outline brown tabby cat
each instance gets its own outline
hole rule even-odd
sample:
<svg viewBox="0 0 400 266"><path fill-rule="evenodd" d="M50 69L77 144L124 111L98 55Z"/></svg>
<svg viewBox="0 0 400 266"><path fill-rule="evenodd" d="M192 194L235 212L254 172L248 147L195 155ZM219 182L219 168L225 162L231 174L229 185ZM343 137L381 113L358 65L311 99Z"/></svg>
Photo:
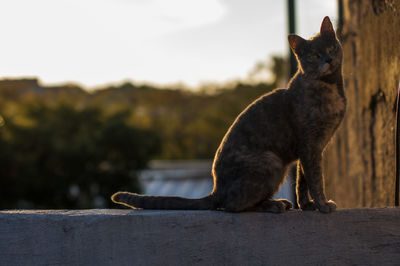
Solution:
<svg viewBox="0 0 400 266"><path fill-rule="evenodd" d="M344 94L342 76L342 49L329 18L325 16L318 35L308 40L295 35L288 35L289 43L298 60L298 71L291 80L287 89L279 89L260 97L246 108L236 119L224 137L216 153L212 169L214 188L210 195L200 199L190 199L178 197L164 197L140 195L127 192L117 192L112 197L113 202L136 208L150 209L223 210L230 212L259 211L280 213L292 208L292 203L285 199L271 199L284 179L286 170L294 161L298 160L297 195L299 207L304 210L313 210L317 208L325 214L336 210L336 205L332 200L326 201L321 166L322 153L345 115L346 99Z"/></svg>

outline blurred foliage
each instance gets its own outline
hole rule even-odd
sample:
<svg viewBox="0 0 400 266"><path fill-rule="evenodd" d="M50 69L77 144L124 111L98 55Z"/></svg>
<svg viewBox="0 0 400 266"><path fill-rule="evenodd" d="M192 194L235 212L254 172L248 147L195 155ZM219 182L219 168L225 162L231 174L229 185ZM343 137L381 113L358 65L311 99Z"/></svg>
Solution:
<svg viewBox="0 0 400 266"><path fill-rule="evenodd" d="M271 84L275 87L284 87L286 84L289 69L288 68L288 63L287 59L280 56L274 55L267 61L260 61L255 64L253 68L249 73L249 80L269 80Z"/></svg>
<svg viewBox="0 0 400 266"><path fill-rule="evenodd" d="M192 91L180 88L159 88L149 85L138 85L127 82L120 85L102 88L89 92L75 85L69 85L53 87L43 86L35 79L9 80L0 80L0 165L1 169L0 188L0 208L93 208L110 206L109 196L117 190L141 191L136 176L137 170L144 169L150 159L211 159L225 133L236 117L248 104L261 95L274 89L282 78L285 63L283 59L275 58L270 67L275 77L269 84L265 82L246 84L240 82L228 85L204 85L200 90Z"/></svg>
<svg viewBox="0 0 400 266"><path fill-rule="evenodd" d="M140 192L140 188L135 177L135 170L145 168L149 158L159 152L159 139L152 131L136 128L127 124L126 120L129 116L129 112L119 112L105 118L100 109L93 107L78 109L69 104L61 104L52 108L42 103L21 105L19 116L25 116L24 120L16 120L4 118L5 123L0 130L0 165L1 169L0 190L0 208L85 208L108 207L110 194L118 190L123 189Z"/></svg>
<svg viewBox="0 0 400 266"><path fill-rule="evenodd" d="M207 89L200 91L176 90L164 88L160 89L147 86L136 86L128 83L117 87L102 89L91 95L91 102L102 106L109 111L127 108L133 109L130 122L137 127L152 130L160 134L162 148L156 159L208 159L212 158L223 136L238 114L252 101L261 95L274 89L271 84L261 83L253 85L239 83L230 88L223 88L215 90Z"/></svg>

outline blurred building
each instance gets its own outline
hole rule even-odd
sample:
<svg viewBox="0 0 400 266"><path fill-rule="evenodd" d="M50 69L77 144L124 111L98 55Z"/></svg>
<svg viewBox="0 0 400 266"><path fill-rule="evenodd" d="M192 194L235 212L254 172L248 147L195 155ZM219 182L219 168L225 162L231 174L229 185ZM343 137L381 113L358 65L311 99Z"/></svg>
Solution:
<svg viewBox="0 0 400 266"><path fill-rule="evenodd" d="M172 161L166 160L155 160L150 162L149 169L141 171L139 174L139 180L144 194L148 195L171 196L180 196L190 198L199 198L207 195L213 190L213 180L211 174L212 160L176 160ZM286 198L293 201L292 183L293 183L289 177L281 187L280 191L276 194L275 198Z"/></svg>

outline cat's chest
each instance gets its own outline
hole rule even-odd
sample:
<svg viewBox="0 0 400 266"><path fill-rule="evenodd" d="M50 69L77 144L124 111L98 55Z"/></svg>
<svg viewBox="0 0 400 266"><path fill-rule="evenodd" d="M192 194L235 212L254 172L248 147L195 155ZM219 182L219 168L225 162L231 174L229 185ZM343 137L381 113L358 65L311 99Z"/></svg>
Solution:
<svg viewBox="0 0 400 266"><path fill-rule="evenodd" d="M334 123L336 122L340 122L344 115L346 107L346 100L343 93L340 89L337 84L319 83L321 84L317 84L318 88L317 92L314 92L313 95L310 95L310 107L311 111L309 114L311 118L315 118L317 120L323 120Z"/></svg>
<svg viewBox="0 0 400 266"><path fill-rule="evenodd" d="M324 84L324 86L322 90L321 89L320 101L320 105L319 107L322 114L326 114L328 116L339 116L344 115L344 112L346 108L346 101L344 96L339 90L338 86L335 84Z"/></svg>

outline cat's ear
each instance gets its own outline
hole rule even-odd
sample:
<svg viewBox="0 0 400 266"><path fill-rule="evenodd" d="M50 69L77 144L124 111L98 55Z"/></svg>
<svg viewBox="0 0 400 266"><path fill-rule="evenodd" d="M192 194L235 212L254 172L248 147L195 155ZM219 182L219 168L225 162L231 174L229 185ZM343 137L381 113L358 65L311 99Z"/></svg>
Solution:
<svg viewBox="0 0 400 266"><path fill-rule="evenodd" d="M335 36L335 32L332 24L328 16L326 16L323 20L321 25L320 32L321 35L331 36Z"/></svg>
<svg viewBox="0 0 400 266"><path fill-rule="evenodd" d="M298 52L299 47L306 42L306 40L299 36L294 34L290 34L289 36L288 34L288 39L290 46L294 53L296 53L297 50Z"/></svg>

